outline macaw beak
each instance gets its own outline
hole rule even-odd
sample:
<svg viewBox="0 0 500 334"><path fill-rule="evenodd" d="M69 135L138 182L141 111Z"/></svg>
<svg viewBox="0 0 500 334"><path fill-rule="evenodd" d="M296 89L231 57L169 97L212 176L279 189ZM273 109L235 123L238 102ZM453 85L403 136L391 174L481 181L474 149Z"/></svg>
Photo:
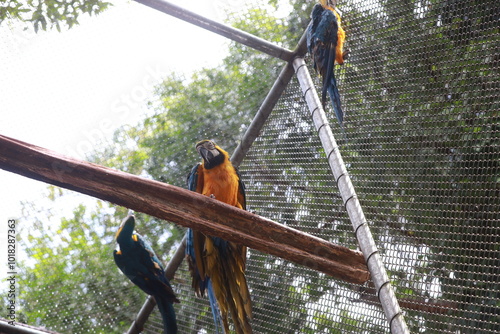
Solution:
<svg viewBox="0 0 500 334"><path fill-rule="evenodd" d="M209 140L204 140L197 143L195 147L200 156L203 158L203 166L207 169L211 169L219 165L224 162L225 158L224 154L221 150L213 141Z"/></svg>
<svg viewBox="0 0 500 334"><path fill-rule="evenodd" d="M208 149L202 146L197 147L197 149L198 152L205 162L210 163L214 158L220 154L216 149L212 150L208 150Z"/></svg>
<svg viewBox="0 0 500 334"><path fill-rule="evenodd" d="M117 231L116 230L115 236L115 240L117 239L121 232L123 228L123 224L122 223Z"/></svg>
<svg viewBox="0 0 500 334"><path fill-rule="evenodd" d="M135 225L135 217L136 216L130 215L126 217L122 220L122 221L118 230L117 231L115 235L115 239L117 239L123 229L126 224L133 224L134 227Z"/></svg>
<svg viewBox="0 0 500 334"><path fill-rule="evenodd" d="M336 2L338 1L334 0L320 0L321 5L325 8L328 7L332 8L332 9L336 8Z"/></svg>

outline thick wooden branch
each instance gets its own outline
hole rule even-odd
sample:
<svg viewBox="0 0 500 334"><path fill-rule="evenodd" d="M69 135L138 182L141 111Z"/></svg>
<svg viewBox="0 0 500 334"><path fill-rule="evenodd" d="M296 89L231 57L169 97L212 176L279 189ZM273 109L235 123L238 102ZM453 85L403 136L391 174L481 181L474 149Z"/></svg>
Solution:
<svg viewBox="0 0 500 334"><path fill-rule="evenodd" d="M91 163L64 156L52 151L14 139L0 135L0 168L14 173L85 194L184 226L199 230L204 233L240 243L257 250L268 253L352 283L364 283L370 277L362 253L333 244L319 238L285 226L254 214L228 205L195 192Z"/></svg>

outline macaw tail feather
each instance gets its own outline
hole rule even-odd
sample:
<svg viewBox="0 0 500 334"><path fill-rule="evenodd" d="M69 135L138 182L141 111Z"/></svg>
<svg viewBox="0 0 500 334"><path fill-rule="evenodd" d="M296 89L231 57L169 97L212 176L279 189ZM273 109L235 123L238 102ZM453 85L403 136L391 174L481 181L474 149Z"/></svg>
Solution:
<svg viewBox="0 0 500 334"><path fill-rule="evenodd" d="M246 288L246 281L240 282L230 284L229 287L232 295L238 297L233 298L228 301L231 313L231 317L233 318L236 331L239 334L248 334L252 333L252 329L249 320L251 316L250 304L249 299L246 299L242 296L250 294Z"/></svg>
<svg viewBox="0 0 500 334"><path fill-rule="evenodd" d="M241 255L246 253L246 247L229 242L227 243L230 250L225 257L228 260L223 262L223 268L226 275L227 288L231 297L227 300L228 308L231 314L236 332L238 334L249 334L253 332L249 321L252 317L252 311L250 294L246 280L245 273L245 257Z"/></svg>
<svg viewBox="0 0 500 334"><path fill-rule="evenodd" d="M328 93L336 116L339 123L342 128L343 122L343 113L341 107L340 97L334 72L334 64L336 56L336 46L332 44L328 52L328 59L327 64L326 74L323 79L322 96L322 100L323 108L325 108L326 100L326 94Z"/></svg>
<svg viewBox="0 0 500 334"><path fill-rule="evenodd" d="M207 271L210 278L210 285L215 301L210 300L212 311L216 308L218 309L220 318L224 328L224 333L230 333L229 328L228 317L229 309L226 300L229 298L223 270L221 265L224 261L220 254L218 249L214 244L214 239L220 242L225 242L221 239L217 238L207 238L205 242L205 257L207 265Z"/></svg>
<svg viewBox="0 0 500 334"><path fill-rule="evenodd" d="M212 285L209 279L207 281L207 289L209 301L211 308L215 326L216 330L216 334L220 334L219 329L221 325L220 311L217 305L217 301L214 292Z"/></svg>
<svg viewBox="0 0 500 334"><path fill-rule="evenodd" d="M213 293L220 311L220 316L225 334L230 334L228 316L230 314L233 320L234 328L237 334L248 334L253 333L249 321L252 316L250 295L244 273L245 266L243 254L246 254L246 248L242 246L216 238L208 238L206 244L206 252L207 266L210 273L211 284L213 288Z"/></svg>
<svg viewBox="0 0 500 334"><path fill-rule="evenodd" d="M323 50L324 56L326 56L326 70L323 75L322 96L322 103L324 108L326 101L326 96L329 89L332 85L332 83L336 85L334 71L334 64L336 56L336 52L335 45L331 44L327 49Z"/></svg>
<svg viewBox="0 0 500 334"><path fill-rule="evenodd" d="M341 108L340 100L340 96L336 85L335 77L332 77L333 83L329 88L328 91L336 117L340 125L343 136L345 141L348 142L347 137L344 126L343 125L343 112Z"/></svg>
<svg viewBox="0 0 500 334"><path fill-rule="evenodd" d="M159 296L154 296L159 310L162 317L164 330L164 334L177 334L177 327L175 311L172 303L168 300Z"/></svg>
<svg viewBox="0 0 500 334"><path fill-rule="evenodd" d="M330 97L333 108L334 111L337 119L341 127L343 127L343 112L341 107L340 96L337 86L336 80L334 76L331 77L331 82L328 86L327 88L328 94Z"/></svg>

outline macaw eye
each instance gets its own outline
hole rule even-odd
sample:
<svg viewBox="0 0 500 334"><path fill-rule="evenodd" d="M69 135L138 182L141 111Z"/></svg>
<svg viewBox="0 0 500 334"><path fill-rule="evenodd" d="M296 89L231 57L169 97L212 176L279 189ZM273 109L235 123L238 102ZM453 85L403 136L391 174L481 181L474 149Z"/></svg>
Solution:
<svg viewBox="0 0 500 334"><path fill-rule="evenodd" d="M215 145L213 141L210 141L206 142L206 147L208 150L212 150L215 149Z"/></svg>

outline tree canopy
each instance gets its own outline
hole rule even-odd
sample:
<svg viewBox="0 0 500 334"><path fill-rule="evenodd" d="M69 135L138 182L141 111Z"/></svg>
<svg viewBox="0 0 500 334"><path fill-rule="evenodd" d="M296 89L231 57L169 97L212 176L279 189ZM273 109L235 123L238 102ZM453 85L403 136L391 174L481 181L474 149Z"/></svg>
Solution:
<svg viewBox="0 0 500 334"><path fill-rule="evenodd" d="M17 21L32 24L36 33L39 29L46 30L54 27L61 32L61 25L65 24L69 28L79 24L78 18L83 14L96 15L100 13L109 7L111 3L99 0L73 1L58 1L54 0L48 1L33 1L8 0L0 2L0 24L7 22L12 22Z"/></svg>

